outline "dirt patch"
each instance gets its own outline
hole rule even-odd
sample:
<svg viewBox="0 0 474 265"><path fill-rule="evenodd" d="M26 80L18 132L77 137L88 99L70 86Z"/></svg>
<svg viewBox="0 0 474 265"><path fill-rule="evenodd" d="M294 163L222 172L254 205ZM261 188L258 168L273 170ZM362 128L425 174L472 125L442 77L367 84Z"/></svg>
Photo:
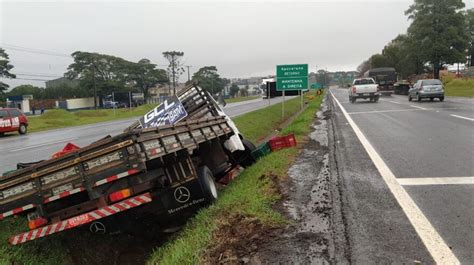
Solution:
<svg viewBox="0 0 474 265"><path fill-rule="evenodd" d="M216 245L209 249L205 256L204 263L209 264L239 264L252 262L255 263L254 257L258 250L260 245L264 244L267 239L276 238L278 233L282 229L263 225L258 219L241 215L234 215L225 219L225 221L215 233L213 237L218 239L218 243Z"/></svg>

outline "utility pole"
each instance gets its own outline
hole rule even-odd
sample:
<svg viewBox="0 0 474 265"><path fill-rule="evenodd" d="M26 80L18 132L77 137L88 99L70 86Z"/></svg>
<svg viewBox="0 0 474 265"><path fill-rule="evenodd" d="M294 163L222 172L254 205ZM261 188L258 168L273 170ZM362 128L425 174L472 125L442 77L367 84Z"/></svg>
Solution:
<svg viewBox="0 0 474 265"><path fill-rule="evenodd" d="M190 67L193 67L190 65L186 65L188 74L188 83L190 80Z"/></svg>
<svg viewBox="0 0 474 265"><path fill-rule="evenodd" d="M172 70L173 86L173 95L176 95L176 81L175 74L176 76L175 69L175 57L173 54L172 59L173 57L172 62Z"/></svg>
<svg viewBox="0 0 474 265"><path fill-rule="evenodd" d="M95 70L95 66L94 64L93 71L93 81L94 97L94 109L97 110L97 96L96 83Z"/></svg>

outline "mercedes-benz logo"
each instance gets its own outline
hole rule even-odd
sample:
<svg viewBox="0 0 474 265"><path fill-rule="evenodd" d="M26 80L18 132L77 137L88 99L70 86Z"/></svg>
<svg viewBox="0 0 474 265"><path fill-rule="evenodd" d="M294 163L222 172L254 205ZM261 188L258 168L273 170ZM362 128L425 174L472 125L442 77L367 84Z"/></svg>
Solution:
<svg viewBox="0 0 474 265"><path fill-rule="evenodd" d="M185 188L187 187L179 186L181 187L176 188L174 192L174 196L176 201L180 203L184 203L188 201L190 199L191 195L189 189Z"/></svg>
<svg viewBox="0 0 474 265"><path fill-rule="evenodd" d="M89 227L90 231L91 232L95 234L104 234L106 233L106 229L105 225L101 222L96 221L96 222L91 223Z"/></svg>

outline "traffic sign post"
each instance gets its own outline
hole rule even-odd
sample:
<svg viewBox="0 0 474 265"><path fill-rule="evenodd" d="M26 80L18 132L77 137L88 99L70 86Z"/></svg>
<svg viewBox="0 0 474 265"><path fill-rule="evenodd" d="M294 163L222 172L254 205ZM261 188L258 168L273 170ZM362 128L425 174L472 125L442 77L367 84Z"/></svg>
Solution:
<svg viewBox="0 0 474 265"><path fill-rule="evenodd" d="M302 90L308 89L308 64L293 64L291 65L277 65L276 70L277 74L276 91L282 91L283 96L282 107L282 115L284 119L284 112L285 90L300 90L301 104L301 108L303 108L303 101Z"/></svg>

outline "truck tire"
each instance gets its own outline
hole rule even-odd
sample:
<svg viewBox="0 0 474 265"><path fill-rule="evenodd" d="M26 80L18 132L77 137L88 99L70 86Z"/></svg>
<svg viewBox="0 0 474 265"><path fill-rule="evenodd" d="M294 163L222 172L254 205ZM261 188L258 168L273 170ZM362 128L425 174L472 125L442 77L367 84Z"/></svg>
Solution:
<svg viewBox="0 0 474 265"><path fill-rule="evenodd" d="M410 101L411 103L412 99L412 98L410 94L408 94L408 101Z"/></svg>
<svg viewBox="0 0 474 265"><path fill-rule="evenodd" d="M217 190L211 170L206 166L201 166L197 171L198 180L200 184L204 194L205 198L208 203L213 203L217 198L218 197Z"/></svg>
<svg viewBox="0 0 474 265"><path fill-rule="evenodd" d="M444 100L444 97L440 97L439 100L441 102L445 101Z"/></svg>
<svg viewBox="0 0 474 265"><path fill-rule="evenodd" d="M245 168L250 166L254 164L256 161L252 155L252 153L256 148L254 144L248 140L244 138L242 138L242 142L244 146L245 150L243 151L235 151L233 154L234 159L236 160L239 165Z"/></svg>
<svg viewBox="0 0 474 265"><path fill-rule="evenodd" d="M419 94L417 94L416 101L419 102L421 101L421 98Z"/></svg>
<svg viewBox="0 0 474 265"><path fill-rule="evenodd" d="M377 96L375 97L374 98L374 103L377 103L379 101L379 97Z"/></svg>
<svg viewBox="0 0 474 265"><path fill-rule="evenodd" d="M356 102L356 98L355 97L351 97L350 101L351 103L355 103Z"/></svg>
<svg viewBox="0 0 474 265"><path fill-rule="evenodd" d="M19 134L23 135L27 133L27 126L24 124L20 124L20 126L18 130Z"/></svg>

